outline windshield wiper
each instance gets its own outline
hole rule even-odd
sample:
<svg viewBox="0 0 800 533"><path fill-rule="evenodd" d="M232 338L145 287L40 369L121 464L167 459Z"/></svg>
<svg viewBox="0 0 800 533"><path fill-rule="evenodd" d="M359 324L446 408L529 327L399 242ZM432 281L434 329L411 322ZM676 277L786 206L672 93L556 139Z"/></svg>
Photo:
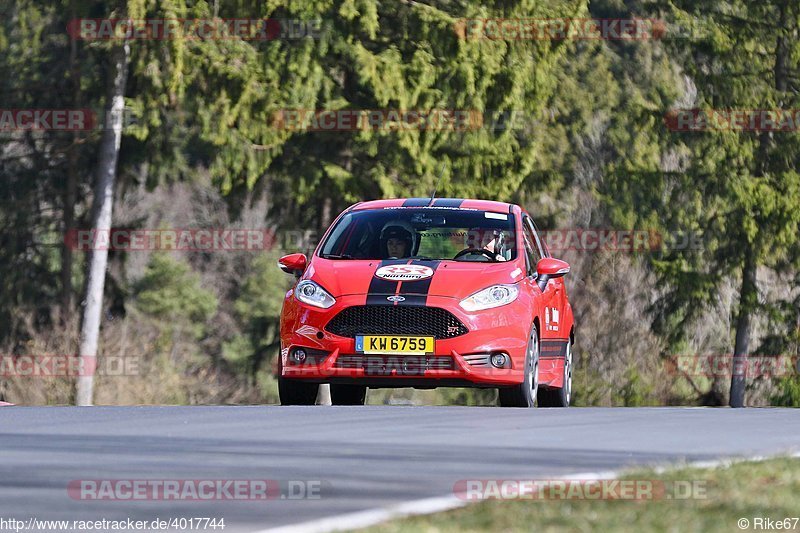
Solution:
<svg viewBox="0 0 800 533"><path fill-rule="evenodd" d="M321 257L325 259L341 259L350 260L355 259L350 255L344 254L340 255L334 254L322 254Z"/></svg>
<svg viewBox="0 0 800 533"><path fill-rule="evenodd" d="M438 260L433 258L425 256L410 256L409 259L419 260L426 261L433 261Z"/></svg>

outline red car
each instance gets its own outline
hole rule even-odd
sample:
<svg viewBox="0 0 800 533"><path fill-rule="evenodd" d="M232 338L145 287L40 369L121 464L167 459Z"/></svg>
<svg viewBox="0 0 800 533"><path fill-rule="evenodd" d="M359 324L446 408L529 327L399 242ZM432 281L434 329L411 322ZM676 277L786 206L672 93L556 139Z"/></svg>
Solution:
<svg viewBox="0 0 800 533"><path fill-rule="evenodd" d="M551 257L530 215L515 204L478 200L413 198L362 202L349 207L333 222L310 259L299 253L280 258L281 269L298 277L296 285L286 293L281 316L280 397L282 404L314 404L320 383L329 383L333 405L364 405L367 388L398 387L434 388L441 386L498 388L500 406L569 406L572 377L573 316L562 277L569 272L569 264Z"/></svg>

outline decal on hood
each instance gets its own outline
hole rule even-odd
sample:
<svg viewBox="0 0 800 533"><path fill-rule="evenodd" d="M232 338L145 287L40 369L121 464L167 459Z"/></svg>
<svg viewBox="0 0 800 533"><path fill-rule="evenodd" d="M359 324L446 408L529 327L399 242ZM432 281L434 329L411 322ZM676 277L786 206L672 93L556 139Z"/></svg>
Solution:
<svg viewBox="0 0 800 533"><path fill-rule="evenodd" d="M374 275L379 278L390 281L415 281L430 278L435 271L431 268L425 265L404 264L400 265L394 265L382 266L376 270Z"/></svg>
<svg viewBox="0 0 800 533"><path fill-rule="evenodd" d="M425 305L427 300L428 292L435 272L441 261L426 261L424 265L414 259L391 259L382 261L373 276L369 287L366 301L366 305Z"/></svg>

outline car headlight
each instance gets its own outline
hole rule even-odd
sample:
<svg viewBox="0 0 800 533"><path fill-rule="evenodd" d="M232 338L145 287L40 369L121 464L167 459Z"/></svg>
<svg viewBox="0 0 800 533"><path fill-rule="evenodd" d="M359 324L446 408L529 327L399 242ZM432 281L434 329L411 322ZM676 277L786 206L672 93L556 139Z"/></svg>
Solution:
<svg viewBox="0 0 800 533"><path fill-rule="evenodd" d="M516 285L493 285L477 292L466 298L460 302L460 306L467 311L478 311L502 306L510 303L517 299L519 291Z"/></svg>
<svg viewBox="0 0 800 533"><path fill-rule="evenodd" d="M309 305L326 309L329 308L335 304L335 299L318 284L310 280L304 280L297 284L295 291L295 295L297 299L304 303Z"/></svg>

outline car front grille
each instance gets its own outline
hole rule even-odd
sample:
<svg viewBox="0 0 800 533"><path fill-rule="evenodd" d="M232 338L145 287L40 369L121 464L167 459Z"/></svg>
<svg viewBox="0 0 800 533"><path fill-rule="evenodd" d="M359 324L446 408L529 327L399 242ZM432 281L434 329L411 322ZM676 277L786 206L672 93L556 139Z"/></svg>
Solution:
<svg viewBox="0 0 800 533"><path fill-rule="evenodd" d="M432 336L437 339L447 339L459 336L468 332L467 328L450 312L442 308L419 306L390 306L354 306L346 308L336 315L328 324L325 329L329 332L339 336L353 338L358 334L381 335L397 335Z"/></svg>

